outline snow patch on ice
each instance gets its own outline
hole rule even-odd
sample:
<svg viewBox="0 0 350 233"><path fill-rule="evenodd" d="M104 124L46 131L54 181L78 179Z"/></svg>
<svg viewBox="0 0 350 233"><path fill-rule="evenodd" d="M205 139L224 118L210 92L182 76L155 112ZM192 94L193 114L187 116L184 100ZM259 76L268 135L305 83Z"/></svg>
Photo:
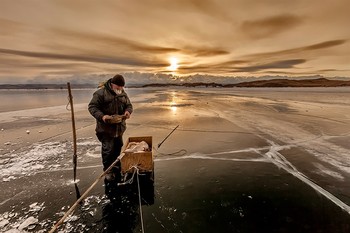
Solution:
<svg viewBox="0 0 350 233"><path fill-rule="evenodd" d="M111 201L104 195L102 196L97 196L93 195L88 197L83 201L83 202L80 208L81 212L79 216L77 215L71 215L65 219L64 223L60 226L59 233L76 232L85 232L86 230L86 225L79 222L79 219L83 219L86 218L86 215L93 217L97 214L98 210L97 206L99 206L104 205ZM64 216L65 212L62 212L68 210L69 206L67 207L63 207L62 209L63 211L59 213L58 214L60 217Z"/></svg>
<svg viewBox="0 0 350 233"><path fill-rule="evenodd" d="M0 222L0 228L2 228L6 226L8 223L9 225L9 221L6 219L2 220Z"/></svg>
<svg viewBox="0 0 350 233"><path fill-rule="evenodd" d="M8 182L12 180L17 179L13 176L8 176L10 177L3 178L2 182L3 181L4 182Z"/></svg>
<svg viewBox="0 0 350 233"><path fill-rule="evenodd" d="M86 152L86 156L92 157L95 158L99 158L101 157L100 146L100 145L96 147L88 150Z"/></svg>
<svg viewBox="0 0 350 233"><path fill-rule="evenodd" d="M0 167L1 172L0 175L3 179L8 180L10 176L16 175L20 175L24 174L29 176L39 170L43 169L49 165L50 161L58 164L59 160L62 160L67 152L67 146L68 146L66 142L49 142L47 143L37 143L32 145L28 150L14 154L8 154L4 156L8 157L5 162L1 160Z"/></svg>
<svg viewBox="0 0 350 233"><path fill-rule="evenodd" d="M27 148L23 148L18 152L11 152L0 156L0 181L7 182L22 177L23 175L30 176L42 171L54 171L71 167L71 154L73 149L72 142L68 141L62 141L60 142L56 142L36 143L31 145ZM77 146L78 144L78 159L83 160L87 156L96 158L100 158L100 144L98 141L91 138L78 139Z"/></svg>
<svg viewBox="0 0 350 233"><path fill-rule="evenodd" d="M66 183L67 186L73 184L81 182L80 181L80 179L76 179L75 182L72 178L70 181L69 179Z"/></svg>
<svg viewBox="0 0 350 233"><path fill-rule="evenodd" d="M44 202L42 203L35 202L27 207L22 208L21 213L14 212L13 209L11 212L7 212L0 214L0 231L9 233L12 232L19 232L21 233L31 231L39 225L45 228L52 224L48 221L39 222L38 217L39 213L44 209ZM44 232L43 230L39 230L35 232Z"/></svg>
<svg viewBox="0 0 350 233"><path fill-rule="evenodd" d="M31 216L32 217L29 217L20 224L18 228L20 230L22 230L30 226L31 225L36 224L38 221L38 219Z"/></svg>
<svg viewBox="0 0 350 233"><path fill-rule="evenodd" d="M32 204L28 206L30 207L29 212L36 212L41 211L45 208L44 205L45 202L44 202L40 204L37 203L39 202L34 202L36 203L32 203Z"/></svg>
<svg viewBox="0 0 350 233"><path fill-rule="evenodd" d="M100 143L98 141L94 140L90 140L86 141L83 141L77 142L77 146L100 146Z"/></svg>

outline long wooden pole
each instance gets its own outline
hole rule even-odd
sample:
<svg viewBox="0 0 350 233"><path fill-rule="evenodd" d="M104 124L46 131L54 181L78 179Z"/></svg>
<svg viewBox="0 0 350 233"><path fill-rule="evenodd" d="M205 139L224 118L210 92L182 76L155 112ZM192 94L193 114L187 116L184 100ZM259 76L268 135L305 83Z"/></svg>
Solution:
<svg viewBox="0 0 350 233"><path fill-rule="evenodd" d="M116 165L118 161L120 161L125 154L124 152L122 153L121 153L113 163L100 175L93 183L82 195L71 207L65 214L52 228L49 232L50 233L54 233L57 229L71 213L73 213L78 204L83 201L83 200L98 182Z"/></svg>
<svg viewBox="0 0 350 233"><path fill-rule="evenodd" d="M72 126L73 136L73 168L74 178L74 182L76 181L76 177L77 159L77 143L76 132L75 121L74 112L73 99L71 91L70 83L68 81L67 86L69 94L69 101L71 109Z"/></svg>

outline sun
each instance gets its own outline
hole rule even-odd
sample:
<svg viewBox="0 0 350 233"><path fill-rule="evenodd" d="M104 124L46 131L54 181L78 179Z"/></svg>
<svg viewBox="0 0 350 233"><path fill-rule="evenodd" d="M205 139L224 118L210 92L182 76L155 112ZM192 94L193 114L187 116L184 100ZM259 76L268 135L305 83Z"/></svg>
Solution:
<svg viewBox="0 0 350 233"><path fill-rule="evenodd" d="M167 68L171 71L176 71L178 67L178 59L175 57L171 57L170 60L170 66Z"/></svg>

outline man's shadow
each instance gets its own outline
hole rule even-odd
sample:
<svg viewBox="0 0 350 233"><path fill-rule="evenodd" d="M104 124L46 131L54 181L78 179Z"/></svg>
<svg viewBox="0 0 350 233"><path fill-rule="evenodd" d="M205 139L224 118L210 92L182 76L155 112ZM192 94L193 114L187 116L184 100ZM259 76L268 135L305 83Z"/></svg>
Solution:
<svg viewBox="0 0 350 233"><path fill-rule="evenodd" d="M138 188L137 175L135 175L133 182L130 184L119 185L121 181L120 177L112 181L107 181L105 178L105 193L110 201L102 207L102 220L104 228L103 232L109 232L132 233L136 227L141 226L139 194L141 198L141 205L150 205L154 204L154 185L153 174L141 174L138 176L139 180L140 189Z"/></svg>

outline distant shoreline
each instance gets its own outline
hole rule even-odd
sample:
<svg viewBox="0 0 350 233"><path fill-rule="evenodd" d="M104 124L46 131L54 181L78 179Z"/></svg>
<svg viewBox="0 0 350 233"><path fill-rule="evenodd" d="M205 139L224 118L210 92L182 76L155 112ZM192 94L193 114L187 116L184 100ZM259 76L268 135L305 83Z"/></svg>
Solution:
<svg viewBox="0 0 350 233"><path fill-rule="evenodd" d="M27 89L40 90L44 90L55 89L55 90L59 89L66 90L67 88L67 84L0 84L0 89ZM70 86L75 89L86 89L97 88L97 85L87 84L74 84Z"/></svg>
<svg viewBox="0 0 350 233"><path fill-rule="evenodd" d="M231 84L222 84L213 82L207 83L202 82L190 83L154 83L148 84L132 85L126 87L130 88L137 88L160 87L201 87L222 88L245 87L245 88L258 87L323 87L345 87L350 86L350 81L338 80L331 80L324 78L319 78L317 79L305 79L301 80L285 79L280 79L262 80L247 82L243 82ZM32 89L36 90L55 89L67 89L67 84L0 84L0 89ZM97 84L71 84L71 87L75 89L86 89L97 88Z"/></svg>

